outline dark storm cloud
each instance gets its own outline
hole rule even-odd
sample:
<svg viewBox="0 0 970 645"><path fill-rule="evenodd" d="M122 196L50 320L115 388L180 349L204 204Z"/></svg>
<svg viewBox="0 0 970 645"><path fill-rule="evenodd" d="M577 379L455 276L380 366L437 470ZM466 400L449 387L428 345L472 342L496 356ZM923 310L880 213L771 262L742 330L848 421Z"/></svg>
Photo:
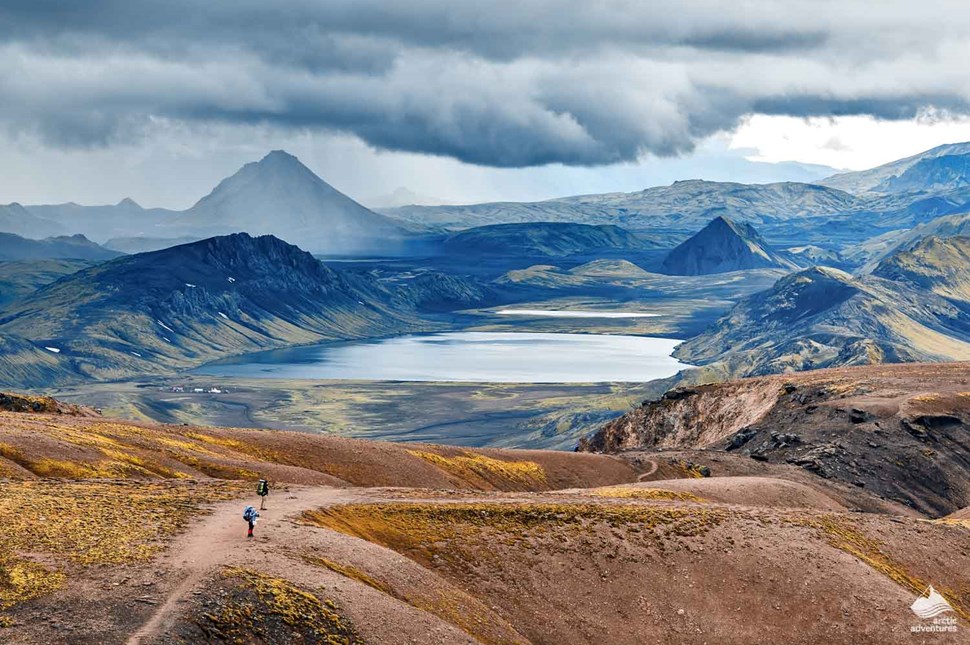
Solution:
<svg viewBox="0 0 970 645"><path fill-rule="evenodd" d="M476 164L513 167L545 164L596 165L636 159L644 154L673 155L689 151L702 137L734 127L746 114L763 113L801 116L863 114L890 119L908 118L929 107L965 114L970 93L963 69L970 18L957 2L880 2L876 11L869 2L674 2L507 0L479 3L446 1L298 0L282 4L248 0L188 2L6 0L0 7L0 121L12 131L37 133L53 146L90 146L136 139L160 119L200 123L264 123L280 127L352 133L376 148L445 155Z"/></svg>

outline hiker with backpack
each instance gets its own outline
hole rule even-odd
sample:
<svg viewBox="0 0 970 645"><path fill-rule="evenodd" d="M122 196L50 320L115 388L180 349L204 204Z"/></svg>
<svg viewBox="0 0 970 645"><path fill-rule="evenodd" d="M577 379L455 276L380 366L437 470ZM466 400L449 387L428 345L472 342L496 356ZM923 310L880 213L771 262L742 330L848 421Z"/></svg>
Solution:
<svg viewBox="0 0 970 645"><path fill-rule="evenodd" d="M268 481L264 479L260 479L257 485L257 493L261 498L261 503L260 510L265 510L265 500L269 493Z"/></svg>
<svg viewBox="0 0 970 645"><path fill-rule="evenodd" d="M253 531L259 515L258 511L252 506L246 506L242 518L248 522L248 531L247 538L253 538L254 536Z"/></svg>

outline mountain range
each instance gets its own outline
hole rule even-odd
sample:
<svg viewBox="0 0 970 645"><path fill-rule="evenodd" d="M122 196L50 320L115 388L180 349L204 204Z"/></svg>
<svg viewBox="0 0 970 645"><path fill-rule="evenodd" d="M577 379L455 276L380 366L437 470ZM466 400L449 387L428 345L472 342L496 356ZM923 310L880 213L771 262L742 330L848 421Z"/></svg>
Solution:
<svg viewBox="0 0 970 645"><path fill-rule="evenodd" d="M277 150L245 166L185 212L145 209L130 199L104 207L7 205L1 213L33 233L97 227L118 248L134 251L168 247L123 258L81 236L36 240L0 236L0 259L39 260L41 264L3 267L11 277L0 282L0 331L16 355L42 350L44 370L57 365L76 377L101 378L178 369L230 354L334 338L352 338L434 327L427 314L471 307L482 302L538 297L661 298L678 289L685 306L707 309L703 319L683 318L691 334L727 310L720 322L679 346L676 357L716 374L743 375L882 361L942 360L969 357L966 239L957 236L970 234L969 144L953 144L868 171L838 174L815 184L746 185L692 180L632 193L570 197L533 204L489 204L396 209L387 216L370 211L329 186L291 155ZM420 239L423 256L393 265L327 267L302 250L357 256L416 248ZM730 275L717 283L717 303L705 304L698 284L675 281L666 276ZM252 234L279 230L300 248L271 237ZM769 290L754 294L764 283L783 275Z"/></svg>
<svg viewBox="0 0 970 645"><path fill-rule="evenodd" d="M970 360L970 237L930 238L920 241L912 250L899 251L881 261L870 274L853 275L828 267L816 267L781 278L771 289L743 299L711 329L679 346L674 355L682 360L737 377L836 366L888 362Z"/></svg>
<svg viewBox="0 0 970 645"><path fill-rule="evenodd" d="M816 245L832 252L897 229L908 229L944 215L970 211L970 188L962 170L970 151L970 143L949 144L871 170L842 173L811 183L790 182L757 184L688 180L635 192L576 196L529 203L506 202L447 206L406 206L381 212L416 225L454 230L496 223L559 221L592 224L615 224L636 232L685 238L719 215L740 223L753 224L771 244L778 247Z"/></svg>
<svg viewBox="0 0 970 645"><path fill-rule="evenodd" d="M895 183L895 179L903 175L912 167L944 157L970 155L970 142L941 145L926 151L867 170L838 173L814 183L856 194L895 192L892 188L898 188L905 184ZM945 186L946 190L954 186Z"/></svg>
<svg viewBox="0 0 970 645"><path fill-rule="evenodd" d="M636 233L648 230L652 239L674 246L719 215L757 228L770 244L779 248L812 245L835 252L885 233L915 227L941 216L970 211L970 186L965 175L970 143L945 145L871 170L838 174L813 183L746 184L688 180L635 192L566 197L539 202L426 206L410 205L373 212L331 187L293 156L278 150L246 165L187 210L146 209L129 199L107 206L54 205L25 207L15 203L0 208L0 229L36 239L54 235L80 233L101 244L112 238L155 238L153 246L235 232L276 235L316 253L347 255L378 254L390 255L408 252L410 240L431 230L451 231L495 224L550 222L619 226ZM128 242L120 242L133 250L148 250Z"/></svg>

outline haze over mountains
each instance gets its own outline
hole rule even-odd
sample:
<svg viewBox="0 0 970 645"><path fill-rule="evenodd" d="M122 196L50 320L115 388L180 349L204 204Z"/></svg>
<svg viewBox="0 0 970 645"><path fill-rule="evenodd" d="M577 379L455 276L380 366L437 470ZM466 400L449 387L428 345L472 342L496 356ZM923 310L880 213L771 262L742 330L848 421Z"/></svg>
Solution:
<svg viewBox="0 0 970 645"><path fill-rule="evenodd" d="M51 237L39 240L28 239L11 233L0 233L0 261L47 259L72 259L97 261L106 260L118 257L121 253L106 248L92 242L80 234L65 236Z"/></svg>
<svg viewBox="0 0 970 645"><path fill-rule="evenodd" d="M187 210L145 209L129 198L107 206L82 206L75 204L32 206L26 209L14 204L2 208L0 215L17 224L7 228L4 220L0 220L0 229L35 238L66 232L81 233L100 243L116 238L150 238L179 241L247 231L254 235L274 234L316 253L347 255L381 252L395 254L408 236L405 227L360 205L319 178L295 157L282 151L273 151L257 162L247 164Z"/></svg>
<svg viewBox="0 0 970 645"><path fill-rule="evenodd" d="M184 212L142 207L129 198L107 206L52 205L24 207L14 203L0 208L0 229L36 239L53 235L81 233L100 244L116 237L119 249L144 250L150 246L134 244L131 238L147 238L182 241L241 231L275 235L317 253L338 254L401 253L407 239L428 229L451 230L501 223L557 222L618 226L679 242L698 231L714 218L722 215L736 222L755 226L768 242L779 247L814 245L827 250L863 243L880 234L921 225L937 217L970 210L970 192L964 167L970 144L951 144L871 170L836 175L812 184L790 182L758 185L689 180L636 192L568 197L533 203L502 203L450 206L405 206L374 213L336 190L287 153L277 150L241 169Z"/></svg>

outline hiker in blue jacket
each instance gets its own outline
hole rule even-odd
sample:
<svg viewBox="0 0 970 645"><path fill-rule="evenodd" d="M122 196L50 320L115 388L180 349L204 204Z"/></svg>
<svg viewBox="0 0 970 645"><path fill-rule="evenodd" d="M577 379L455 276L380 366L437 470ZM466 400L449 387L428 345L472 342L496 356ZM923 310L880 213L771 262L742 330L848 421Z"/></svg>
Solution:
<svg viewBox="0 0 970 645"><path fill-rule="evenodd" d="M254 538L253 531L259 515L258 511L252 506L247 506L244 511L242 518L248 522L248 531L247 538Z"/></svg>

